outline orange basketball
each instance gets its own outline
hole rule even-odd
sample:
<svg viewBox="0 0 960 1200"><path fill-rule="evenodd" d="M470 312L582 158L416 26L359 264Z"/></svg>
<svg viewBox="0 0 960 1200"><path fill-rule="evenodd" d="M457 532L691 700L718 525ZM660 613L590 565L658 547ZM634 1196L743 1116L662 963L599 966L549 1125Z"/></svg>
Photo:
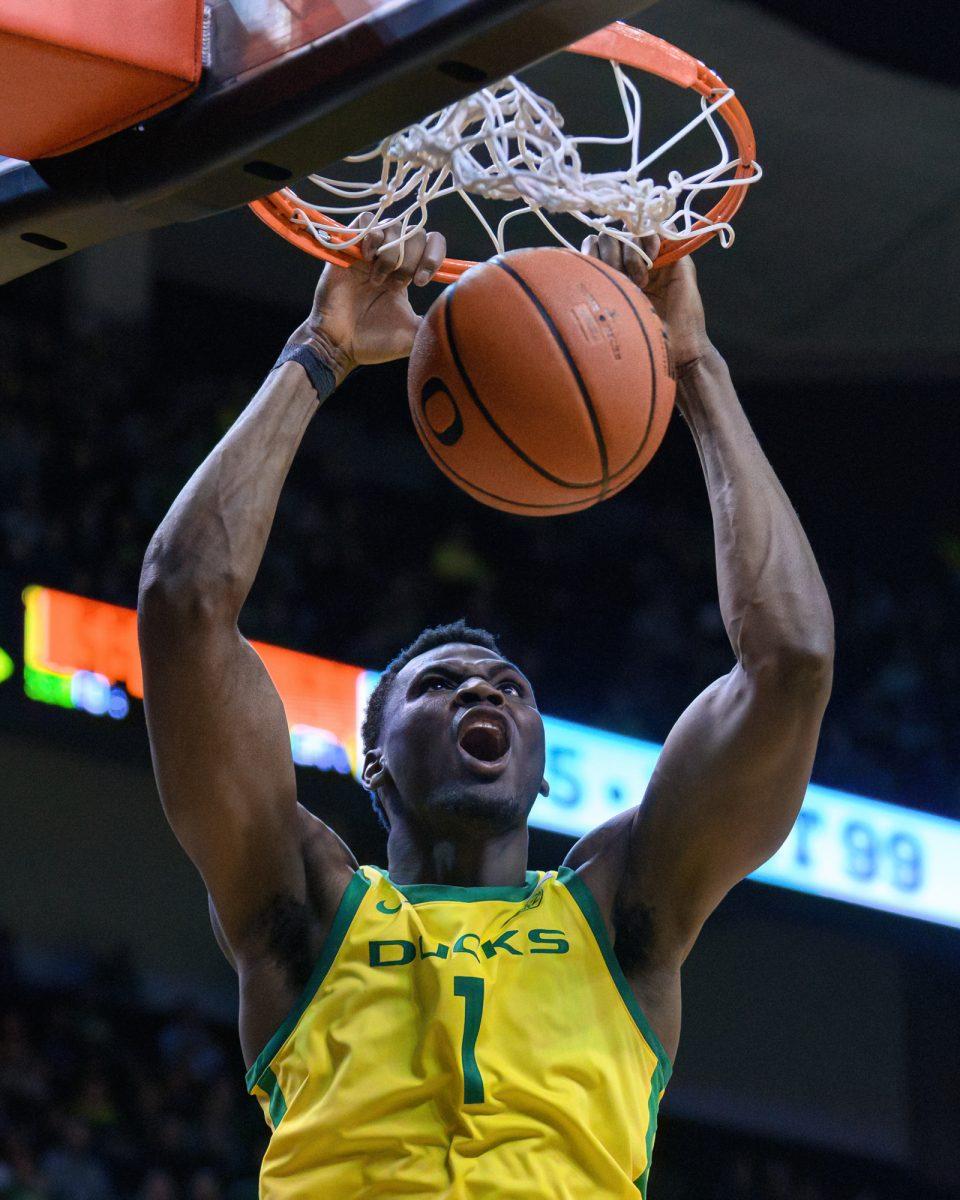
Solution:
<svg viewBox="0 0 960 1200"><path fill-rule="evenodd" d="M584 509L620 491L644 469L661 442L673 408L674 388L662 326L646 296L620 273L593 258L561 247L516 250L470 269L436 301L422 323L411 354L408 383L410 409L417 432L434 462L450 479L478 501L508 512L534 516L550 516Z"/></svg>

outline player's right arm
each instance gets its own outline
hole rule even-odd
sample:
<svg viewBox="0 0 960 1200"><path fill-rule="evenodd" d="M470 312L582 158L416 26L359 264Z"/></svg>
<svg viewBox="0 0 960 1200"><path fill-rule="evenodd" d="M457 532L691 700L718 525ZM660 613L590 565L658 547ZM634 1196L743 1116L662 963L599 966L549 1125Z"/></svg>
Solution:
<svg viewBox="0 0 960 1200"><path fill-rule="evenodd" d="M282 702L258 655L238 631L238 619L261 562L284 482L306 428L319 407L318 395L301 364L289 362L271 372L253 400L185 486L151 540L144 561L137 605L147 722L154 767L164 810L176 835L206 883L223 937L238 965L258 959L272 935L262 919L268 911L302 912L316 901L316 880L307 876L302 815L298 808L288 729ZM419 321L406 299L409 282L430 279L443 257L443 240L436 235L417 235L400 248L382 250L383 233L369 235L363 243L365 265L351 270L327 266L318 285L311 314L290 341L310 344L331 370L337 383L356 365L408 355ZM330 830L319 857L336 868L349 853ZM312 822L309 859L317 864L316 823Z"/></svg>

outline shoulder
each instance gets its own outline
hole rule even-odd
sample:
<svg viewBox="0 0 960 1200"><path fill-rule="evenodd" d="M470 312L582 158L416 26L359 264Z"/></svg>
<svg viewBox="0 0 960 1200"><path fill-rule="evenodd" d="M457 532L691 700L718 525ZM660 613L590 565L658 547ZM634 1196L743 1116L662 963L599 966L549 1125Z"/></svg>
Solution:
<svg viewBox="0 0 960 1200"><path fill-rule="evenodd" d="M298 803L297 812L300 848L308 875L308 885L315 884L324 896L336 891L341 879L354 873L359 867L358 861L350 848L330 826Z"/></svg>
<svg viewBox="0 0 960 1200"><path fill-rule="evenodd" d="M357 859L345 842L324 822L298 804L301 849L306 880L306 905L311 925L310 940L314 949L321 945L329 931L344 895L359 866Z"/></svg>
<svg viewBox="0 0 960 1200"><path fill-rule="evenodd" d="M579 880L587 886L604 919L611 941L615 941L614 913L627 856L629 836L629 813L620 814L589 832L572 847L564 859L562 865L573 870Z"/></svg>
<svg viewBox="0 0 960 1200"><path fill-rule="evenodd" d="M241 1001L240 1034L248 1067L286 1017L310 979L331 930L341 901L357 871L358 861L340 837L323 822L298 805L298 826L304 883L303 898L281 893L265 898L247 944L232 959L240 979Z"/></svg>
<svg viewBox="0 0 960 1200"><path fill-rule="evenodd" d="M290 889L263 896L241 946L228 943L212 899L208 897L211 922L219 945L230 963L237 970L269 966L286 977L291 987L297 987L308 977L318 950L330 929L343 896L358 867L357 860L345 842L325 823L297 804L297 831L302 885L296 894Z"/></svg>
<svg viewBox="0 0 960 1200"><path fill-rule="evenodd" d="M574 870L578 879L588 888L603 918L607 933L623 970L630 977L647 966L654 948L655 924L655 905L647 898L639 899L636 889L630 887L629 869L634 857L630 845L636 833L633 819L636 809L617 815L580 839L570 850L562 865Z"/></svg>

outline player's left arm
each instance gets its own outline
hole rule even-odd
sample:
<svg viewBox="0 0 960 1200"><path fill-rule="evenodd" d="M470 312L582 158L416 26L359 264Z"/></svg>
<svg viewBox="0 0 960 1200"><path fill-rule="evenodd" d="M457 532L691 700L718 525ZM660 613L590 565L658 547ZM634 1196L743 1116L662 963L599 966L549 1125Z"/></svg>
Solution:
<svg viewBox="0 0 960 1200"><path fill-rule="evenodd" d="M680 965L704 922L726 893L779 849L795 822L810 778L821 722L831 690L834 640L832 608L814 556L795 511L759 445L735 393L726 364L707 339L693 264L688 257L648 278L641 263L623 261L622 251L604 244L598 252L645 287L666 326L678 375L677 405L694 438L704 472L712 514L721 612L736 661L731 671L708 687L683 713L667 738L641 806L594 831L572 853L574 867L594 857L613 914L625 915L630 928L647 931L642 957L651 965Z"/></svg>

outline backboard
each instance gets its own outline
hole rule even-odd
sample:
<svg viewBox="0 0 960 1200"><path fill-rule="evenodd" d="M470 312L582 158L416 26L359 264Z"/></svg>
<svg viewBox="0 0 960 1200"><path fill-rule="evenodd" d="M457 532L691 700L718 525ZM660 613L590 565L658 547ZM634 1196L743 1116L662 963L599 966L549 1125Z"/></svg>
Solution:
<svg viewBox="0 0 960 1200"><path fill-rule="evenodd" d="M519 70L612 21L650 5L642 0L211 0L205 13L203 73L198 91L179 104L142 123L75 152L29 164L0 158L0 282L5 282L83 248L125 233L203 218L244 204L365 146L496 79Z"/></svg>

